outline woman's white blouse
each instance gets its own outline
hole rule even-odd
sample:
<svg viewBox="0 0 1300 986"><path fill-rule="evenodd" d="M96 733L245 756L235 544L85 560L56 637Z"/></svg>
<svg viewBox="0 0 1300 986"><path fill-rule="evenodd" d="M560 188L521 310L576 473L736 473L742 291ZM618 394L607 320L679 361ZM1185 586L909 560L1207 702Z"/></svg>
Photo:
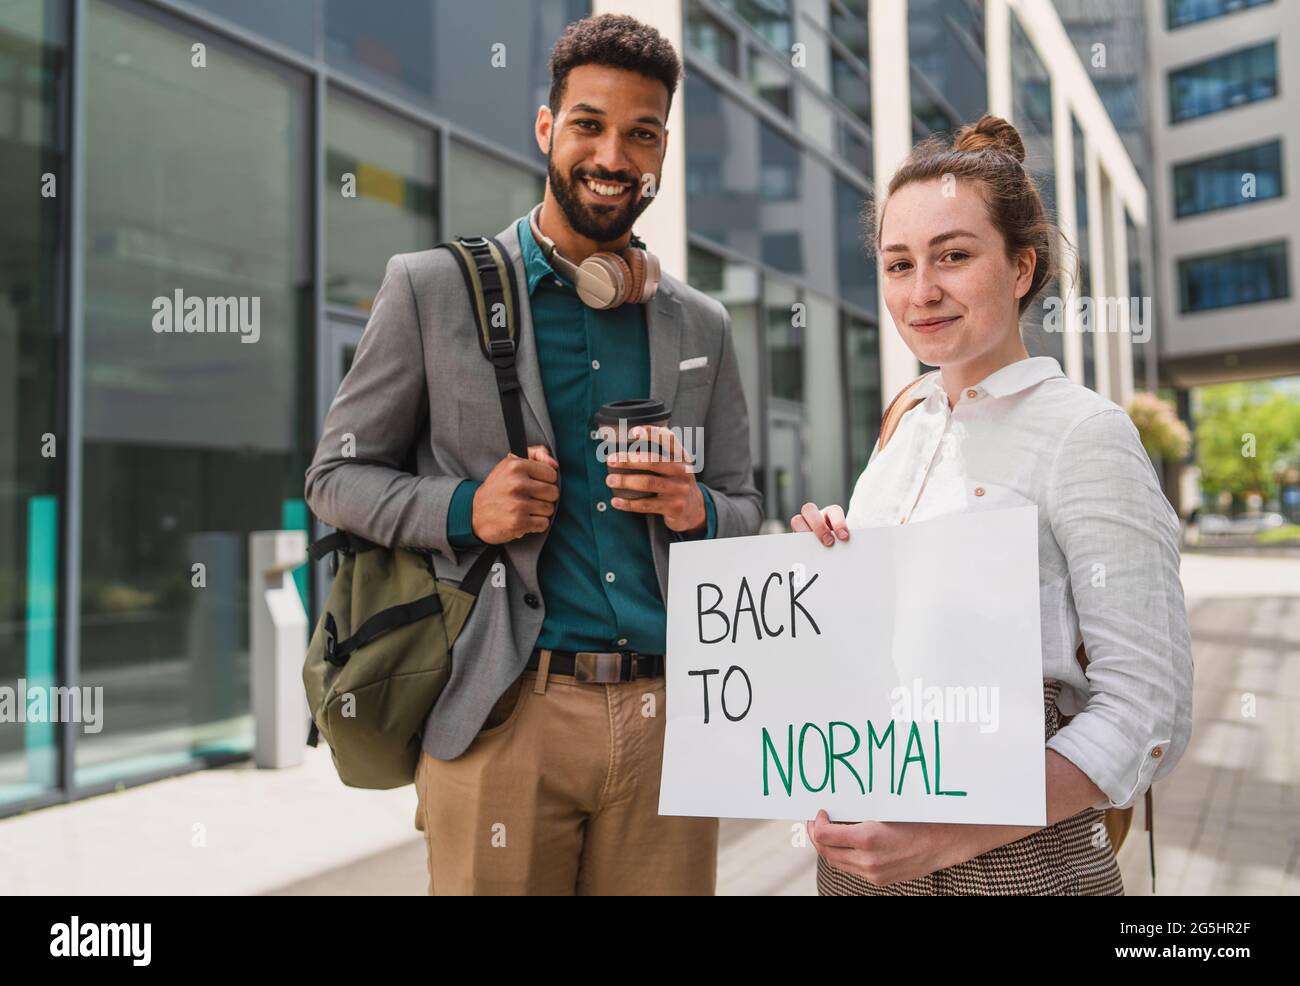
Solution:
<svg viewBox="0 0 1300 986"><path fill-rule="evenodd" d="M1179 760L1190 738L1193 670L1187 617L1179 570L1180 526L1127 414L1112 402L1066 378L1052 357L1030 357L1002 368L968 389L952 407L935 372L911 394L925 400L905 415L883 453L876 448L855 487L846 516L850 529L918 521L961 511L995 510L1031 504L1038 505L1043 678L1063 682L1057 705L1074 718L1045 744L1078 766L1118 808L1131 804ZM1074 655L1081 639L1090 662L1085 676Z"/></svg>

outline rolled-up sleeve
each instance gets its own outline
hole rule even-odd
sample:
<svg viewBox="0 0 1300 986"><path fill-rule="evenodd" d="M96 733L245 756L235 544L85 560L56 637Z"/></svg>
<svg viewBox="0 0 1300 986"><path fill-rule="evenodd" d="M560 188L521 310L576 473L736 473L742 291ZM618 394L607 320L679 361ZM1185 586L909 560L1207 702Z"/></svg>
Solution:
<svg viewBox="0 0 1300 986"><path fill-rule="evenodd" d="M1179 569L1180 523L1161 489L1133 424L1122 410L1112 407L1094 413L1074 426L1056 452L1048 491L1051 529L1068 562L1070 584L1086 654L1089 694L1085 708L1047 742L1047 747L1070 760L1106 794L1110 807L1127 807L1177 764L1190 740L1193 667L1188 622Z"/></svg>

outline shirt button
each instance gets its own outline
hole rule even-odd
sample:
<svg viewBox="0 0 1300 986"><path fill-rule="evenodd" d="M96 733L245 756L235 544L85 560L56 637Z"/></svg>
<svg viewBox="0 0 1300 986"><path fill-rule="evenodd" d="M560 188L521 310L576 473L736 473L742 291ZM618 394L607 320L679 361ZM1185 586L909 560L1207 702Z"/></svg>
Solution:
<svg viewBox="0 0 1300 986"><path fill-rule="evenodd" d="M593 370L599 370L600 366L599 360L592 359L591 366Z"/></svg>
<svg viewBox="0 0 1300 986"><path fill-rule="evenodd" d="M625 646L628 642L627 638L619 638L617 642L619 646Z"/></svg>
<svg viewBox="0 0 1300 986"><path fill-rule="evenodd" d="M596 508L598 512L604 512L607 508L605 501L597 501Z"/></svg>
<svg viewBox="0 0 1300 986"><path fill-rule="evenodd" d="M599 440L599 430L592 430L590 433L590 437L594 440Z"/></svg>
<svg viewBox="0 0 1300 986"><path fill-rule="evenodd" d="M1161 748L1157 747L1151 751L1151 756L1154 758L1160 758L1163 752Z"/></svg>
<svg viewBox="0 0 1300 986"><path fill-rule="evenodd" d="M534 593L526 593L523 598L525 604L531 608L537 608L539 605L539 599Z"/></svg>
<svg viewBox="0 0 1300 986"><path fill-rule="evenodd" d="M983 496L985 493L985 489L982 487L976 487L973 493L977 496Z"/></svg>
<svg viewBox="0 0 1300 986"><path fill-rule="evenodd" d="M615 579L615 574L611 571L605 573L605 580L611 584Z"/></svg>
<svg viewBox="0 0 1300 986"><path fill-rule="evenodd" d="M975 398L977 395L977 391L973 389L968 389L965 395L969 398Z"/></svg>

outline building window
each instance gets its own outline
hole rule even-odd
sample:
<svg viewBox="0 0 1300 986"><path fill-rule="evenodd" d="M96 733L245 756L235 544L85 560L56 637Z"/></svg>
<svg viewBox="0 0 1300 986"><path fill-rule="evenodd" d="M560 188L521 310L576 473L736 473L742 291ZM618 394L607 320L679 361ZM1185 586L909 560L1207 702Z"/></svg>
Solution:
<svg viewBox="0 0 1300 986"><path fill-rule="evenodd" d="M1272 0L1166 0L1167 27L1173 29L1215 18L1272 2Z"/></svg>
<svg viewBox="0 0 1300 986"><path fill-rule="evenodd" d="M446 227L448 235L457 236L494 235L513 220L527 213L544 195L544 179L540 174L506 162L452 138L450 142L447 176L447 208Z"/></svg>
<svg viewBox="0 0 1300 986"><path fill-rule="evenodd" d="M325 58L330 65L351 77L415 103L479 138L508 149L526 159L544 160L535 145L533 125L537 107L549 99L549 53L567 24L590 13L589 0L403 0L363 3L352 0L320 0ZM261 7L279 7L263 0Z"/></svg>
<svg viewBox="0 0 1300 986"><path fill-rule="evenodd" d="M987 72L985 50L983 4L975 0L910 0L907 4L908 30L908 50L913 114L924 131L952 131L965 122L976 120L987 107Z"/></svg>
<svg viewBox="0 0 1300 986"><path fill-rule="evenodd" d="M752 265L730 261L711 251L692 245L688 254L688 280L690 285L718 300L728 311L731 333L747 407L747 416L750 427L750 445L754 483L761 493L766 491L765 447L763 421L764 394L762 385L763 373L763 356L760 350L759 319L759 270Z"/></svg>
<svg viewBox="0 0 1300 986"><path fill-rule="evenodd" d="M807 310L806 302L795 288L787 282L770 277L765 279L765 287L763 295L767 331L766 340L769 363L769 377L770 393L779 399L800 403L804 401L804 353Z"/></svg>
<svg viewBox="0 0 1300 986"><path fill-rule="evenodd" d="M1139 304L1143 325L1130 325L1130 330L1133 334L1132 346L1133 368L1133 379L1138 389L1146 389L1148 380L1148 361L1154 361L1156 350L1152 322L1154 318L1151 301L1145 297L1146 283L1144 273L1143 243L1137 227L1126 208L1124 212L1129 294ZM1154 366L1150 366L1150 372L1154 375Z"/></svg>
<svg viewBox="0 0 1300 986"><path fill-rule="evenodd" d="M691 233L728 248L750 259L808 279L809 286L828 294L835 293L834 242L825 235L834 227L832 175L827 165L765 119L749 105L725 93L699 73L689 73L686 80L687 146L687 213Z"/></svg>
<svg viewBox="0 0 1300 986"><path fill-rule="evenodd" d="M311 353L313 281L309 247L311 170L310 78L185 22L100 1L85 4L85 343L82 566L79 605L81 687L104 686L114 710L99 733L77 735L76 782L87 785L184 766L210 756L247 754L253 739L249 686L247 546L252 531L308 528L302 481L315 440ZM199 39L207 45L207 68L191 69L187 51Z"/></svg>
<svg viewBox="0 0 1300 986"><path fill-rule="evenodd" d="M873 312L877 310L877 272L874 254L869 254L864 241L867 234L861 218L867 195L856 185L837 175L835 179L835 246L836 278L839 297L866 311Z"/></svg>
<svg viewBox="0 0 1300 986"><path fill-rule="evenodd" d="M1208 115L1234 107L1274 97L1278 92L1276 42L1272 41L1227 54L1169 73L1170 121L1176 123Z"/></svg>
<svg viewBox="0 0 1300 986"><path fill-rule="evenodd" d="M1055 216L1055 171L1052 104L1050 78L1046 69L1020 23L1019 16L1012 13L1011 62L1013 89L1013 118L1024 142L1026 154L1024 166L1033 178L1049 216Z"/></svg>
<svg viewBox="0 0 1300 986"><path fill-rule="evenodd" d="M858 477L865 468L878 436L882 408L879 331L875 322L846 312L842 315L843 334L842 349L847 401L847 428L846 432L848 473L845 487L851 491Z"/></svg>
<svg viewBox="0 0 1300 986"><path fill-rule="evenodd" d="M1028 306L1020 318L1021 334L1028 352L1032 356L1051 356L1065 369L1064 331L1060 331L1065 322L1064 307L1059 278L1052 277ZM1085 351L1091 343L1091 338L1084 336Z"/></svg>
<svg viewBox="0 0 1300 986"><path fill-rule="evenodd" d="M1287 241L1278 241L1253 247L1179 261L1180 312L1187 313L1289 298Z"/></svg>
<svg viewBox="0 0 1300 986"><path fill-rule="evenodd" d="M697 54L735 76L739 71L738 43L734 32L704 10L696 0L690 0L687 6L685 27L686 43L692 54Z"/></svg>
<svg viewBox="0 0 1300 986"><path fill-rule="evenodd" d="M865 64L845 57L839 54L834 45L830 45L832 90L835 97L867 126L871 126L871 107L870 74Z"/></svg>
<svg viewBox="0 0 1300 986"><path fill-rule="evenodd" d="M868 140L859 130L844 119L836 120L838 139L838 154L858 172L870 181L874 175L874 165L872 149Z"/></svg>
<svg viewBox="0 0 1300 986"><path fill-rule="evenodd" d="M315 29L317 0L277 0L273 4L254 0L190 0L193 4L252 31L309 55L315 51Z"/></svg>
<svg viewBox="0 0 1300 986"><path fill-rule="evenodd" d="M30 688L71 684L58 679L58 603L61 596L61 512L66 511L66 454L51 439L62 440L64 352L67 346L64 305L68 251L64 213L70 172L63 127L69 85L66 4L58 0L0 5L0 174L4 174L0 229L0 561L0 682L10 686L24 679ZM0 807L40 796L59 786L59 724L18 719L0 723Z"/></svg>
<svg viewBox="0 0 1300 986"><path fill-rule="evenodd" d="M758 98L786 117L792 117L793 88L790 75L784 63L755 46L751 46L749 52L748 67L749 81L751 89Z"/></svg>
<svg viewBox="0 0 1300 986"><path fill-rule="evenodd" d="M428 249L438 242L437 205L437 136L432 130L333 88L327 95L325 131L326 301L368 313L383 276L385 261L394 254ZM497 230L477 230L490 235Z"/></svg>
<svg viewBox="0 0 1300 986"><path fill-rule="evenodd" d="M1175 216L1182 217L1279 197L1283 194L1283 182L1280 140L1208 157L1178 165L1174 169Z"/></svg>
<svg viewBox="0 0 1300 986"><path fill-rule="evenodd" d="M792 33L792 16L788 0L721 0L722 5L731 9L748 24L773 47L784 53L788 53L793 42Z"/></svg>
<svg viewBox="0 0 1300 986"><path fill-rule="evenodd" d="M1126 75L1110 78L1093 78L1094 86L1113 125L1121 134L1143 130L1142 106L1139 101L1144 90L1140 76Z"/></svg>
<svg viewBox="0 0 1300 986"><path fill-rule="evenodd" d="M1091 296L1090 240L1085 138L1077 120L1071 115L1073 155L1073 169L1076 209L1076 240L1078 271L1076 304L1081 304L1082 300ZM1090 388L1095 387L1095 356L1092 335L1085 335L1082 339L1084 380L1084 385Z"/></svg>

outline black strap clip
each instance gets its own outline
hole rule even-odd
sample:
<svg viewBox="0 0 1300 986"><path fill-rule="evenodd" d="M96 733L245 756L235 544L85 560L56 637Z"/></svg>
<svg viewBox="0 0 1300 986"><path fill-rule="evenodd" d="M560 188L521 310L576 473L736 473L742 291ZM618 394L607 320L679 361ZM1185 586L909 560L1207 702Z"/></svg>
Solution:
<svg viewBox="0 0 1300 986"><path fill-rule="evenodd" d="M514 360L516 353L515 342L513 338L494 338L488 343L489 357L494 364L502 367L507 366Z"/></svg>

